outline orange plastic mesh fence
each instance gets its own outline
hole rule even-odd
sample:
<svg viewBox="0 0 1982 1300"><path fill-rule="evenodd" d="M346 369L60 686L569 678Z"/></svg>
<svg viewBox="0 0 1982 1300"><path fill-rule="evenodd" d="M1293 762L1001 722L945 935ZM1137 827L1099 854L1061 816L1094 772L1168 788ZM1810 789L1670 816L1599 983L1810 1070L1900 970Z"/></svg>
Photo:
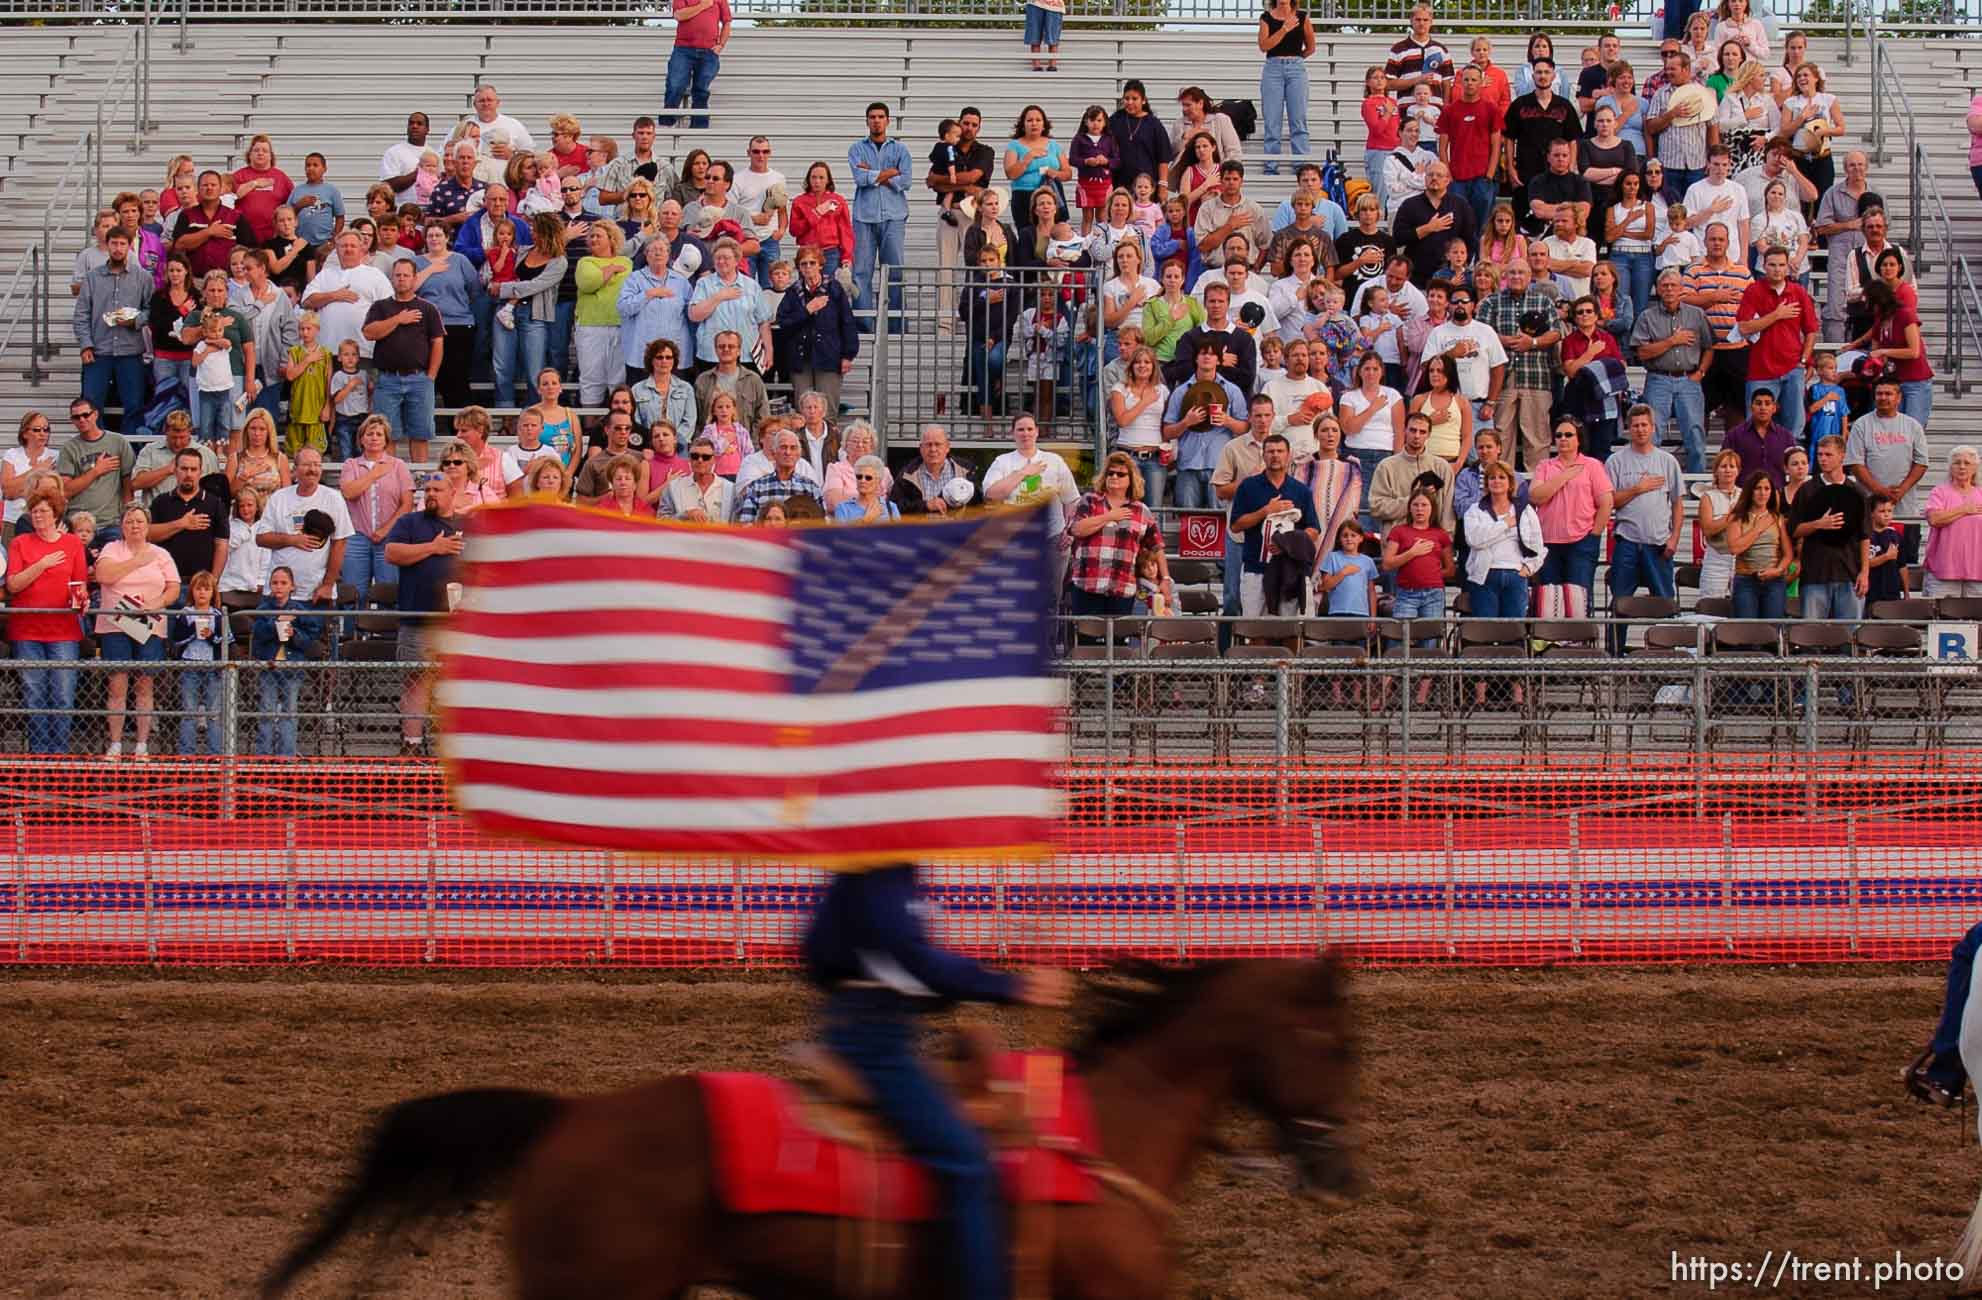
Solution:
<svg viewBox="0 0 1982 1300"><path fill-rule="evenodd" d="M1174 959L1311 953L1325 945L1369 961L1488 963L1889 960L1937 957L1982 911L1982 753L1575 756L1574 762L1475 755L1406 764L1357 760L1182 765L1098 763L1070 767L1064 852L1049 864L959 863L930 869L947 941L1000 960L1091 965L1134 954ZM10 822L0 874L0 962L107 962L695 966L786 966L822 876L798 866L730 861L676 862L488 839L452 814L440 770L428 761L202 762L0 764Z"/></svg>

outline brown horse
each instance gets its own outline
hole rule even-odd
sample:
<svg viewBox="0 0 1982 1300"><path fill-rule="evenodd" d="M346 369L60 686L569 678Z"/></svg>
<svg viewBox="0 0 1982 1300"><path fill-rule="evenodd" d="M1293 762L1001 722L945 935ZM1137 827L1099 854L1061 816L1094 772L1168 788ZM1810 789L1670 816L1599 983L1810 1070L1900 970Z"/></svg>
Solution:
<svg viewBox="0 0 1982 1300"><path fill-rule="evenodd" d="M325 1210L323 1223L270 1273L263 1295L273 1298L361 1223L383 1223L382 1244L404 1227L510 1178L511 1238L516 1294L524 1300L678 1300L699 1285L724 1285L762 1299L863 1300L860 1261L847 1259L849 1225L823 1216L729 1214L717 1201L699 1083L693 1076L673 1076L615 1094L570 1099L514 1090L467 1091L408 1101L388 1110L349 1189ZM1355 1181L1343 1135L1353 1087L1354 1054L1342 973L1332 960L1227 962L1143 972L1137 983L1101 991L1106 1004L1075 1051L1090 1092L1104 1155L1120 1173L1096 1204L1053 1206L1050 1288L1054 1297L1147 1299L1169 1293L1175 1269L1167 1212L1228 1102L1240 1102L1273 1123L1302 1192L1347 1192ZM907 1225L893 1296L941 1295L941 1235L927 1225Z"/></svg>

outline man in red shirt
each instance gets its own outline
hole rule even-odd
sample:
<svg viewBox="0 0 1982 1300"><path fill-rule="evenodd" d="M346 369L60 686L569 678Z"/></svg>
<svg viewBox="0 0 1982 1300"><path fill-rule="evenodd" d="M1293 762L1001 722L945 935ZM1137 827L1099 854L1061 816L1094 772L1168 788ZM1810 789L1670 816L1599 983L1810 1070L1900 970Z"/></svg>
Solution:
<svg viewBox="0 0 1982 1300"><path fill-rule="evenodd" d="M210 270L227 270L231 252L236 244L236 215L222 203L223 179L219 172L210 170L200 173L197 185L198 203L180 211L172 228L171 249L173 253L185 256L190 263L195 283Z"/></svg>
<svg viewBox="0 0 1982 1300"><path fill-rule="evenodd" d="M691 105L697 109L707 109L712 85L719 69L719 56L731 35L732 13L727 0L673 0L673 14L676 24L675 41L668 64L665 89L665 107L672 109ZM706 113L690 118L691 129L707 129L710 123ZM671 114L656 115L659 125L672 128L676 118Z"/></svg>
<svg viewBox="0 0 1982 1300"><path fill-rule="evenodd" d="M1488 230L1492 208L1497 199L1497 184L1494 174L1501 151L1501 113L1484 95L1484 74L1481 68L1469 65L1459 73L1459 96L1446 104L1437 124L1440 157L1452 171L1452 191L1472 209L1476 233Z"/></svg>
<svg viewBox="0 0 1982 1300"><path fill-rule="evenodd" d="M1750 400L1759 389L1768 389L1777 396L1781 423L1800 439L1804 429L1805 377L1819 326L1816 306L1806 290L1788 278L1788 251L1772 247L1763 256L1763 279L1750 284L1743 293L1737 309L1737 330L1750 340L1746 393Z"/></svg>

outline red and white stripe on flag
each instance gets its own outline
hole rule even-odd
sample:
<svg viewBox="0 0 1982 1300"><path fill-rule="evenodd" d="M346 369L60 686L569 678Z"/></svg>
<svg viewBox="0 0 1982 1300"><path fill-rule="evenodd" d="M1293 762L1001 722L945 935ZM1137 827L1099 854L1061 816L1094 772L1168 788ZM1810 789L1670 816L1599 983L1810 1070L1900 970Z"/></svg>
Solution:
<svg viewBox="0 0 1982 1300"><path fill-rule="evenodd" d="M478 511L463 561L464 596L441 639L441 746L459 809L484 831L642 853L763 857L847 867L906 858L1049 852L1061 804L1056 778L1066 750L1059 717L1064 686L1050 675L977 676L963 690L941 680L815 691L819 675L796 670L797 600L824 587L799 580L809 558L795 531L664 524L545 503Z"/></svg>

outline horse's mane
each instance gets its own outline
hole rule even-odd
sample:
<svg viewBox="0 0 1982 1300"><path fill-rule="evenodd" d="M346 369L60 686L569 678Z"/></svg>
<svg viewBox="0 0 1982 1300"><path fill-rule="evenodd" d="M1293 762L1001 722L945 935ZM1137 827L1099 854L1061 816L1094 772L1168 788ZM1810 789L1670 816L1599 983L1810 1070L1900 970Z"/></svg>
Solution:
<svg viewBox="0 0 1982 1300"><path fill-rule="evenodd" d="M1231 961L1221 960L1169 966L1151 962L1125 962L1112 967L1106 976L1092 984L1091 1007L1085 1027L1070 1049L1077 1063L1087 1066L1106 1049L1132 1041L1163 1027L1194 1002L1208 982L1231 967Z"/></svg>

